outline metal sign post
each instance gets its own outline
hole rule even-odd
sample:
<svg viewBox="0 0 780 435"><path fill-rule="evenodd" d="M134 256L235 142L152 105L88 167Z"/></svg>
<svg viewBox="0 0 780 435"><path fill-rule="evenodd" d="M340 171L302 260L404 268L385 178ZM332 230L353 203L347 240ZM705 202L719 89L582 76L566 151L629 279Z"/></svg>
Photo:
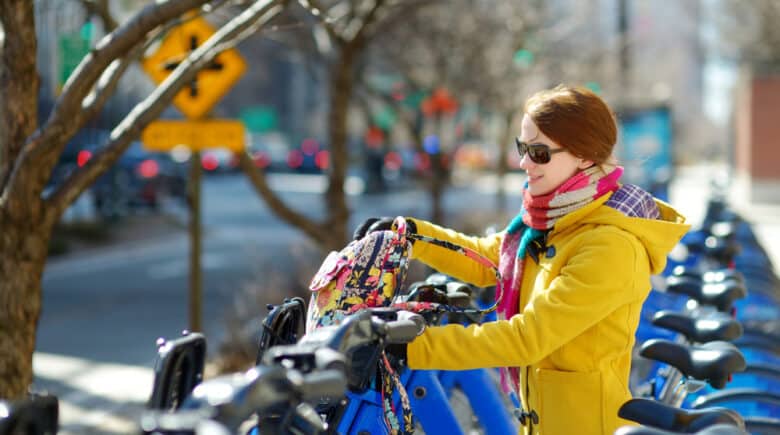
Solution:
<svg viewBox="0 0 780 435"><path fill-rule="evenodd" d="M236 49L229 49L219 54L209 65L199 72L189 86L178 93L173 102L190 121L159 121L151 123L142 134L142 140L146 148L155 151L168 151L179 145L187 146L191 151L188 189L190 254L189 327L190 331L202 331L202 280L201 256L202 250L201 223L201 149L224 147L236 152L244 150L244 127L239 121L205 119L213 107L237 81L246 69L246 63ZM183 24L173 29L163 40L156 52L142 62L144 69L158 85L194 50L214 33L214 29L202 18L185 19Z"/></svg>
<svg viewBox="0 0 780 435"><path fill-rule="evenodd" d="M201 180L202 172L200 151L196 150L191 154L187 199L189 211L189 219L190 257L189 322L189 330L194 331L202 331L202 277L201 258L202 248L201 243L202 239L201 234L202 227L201 222Z"/></svg>

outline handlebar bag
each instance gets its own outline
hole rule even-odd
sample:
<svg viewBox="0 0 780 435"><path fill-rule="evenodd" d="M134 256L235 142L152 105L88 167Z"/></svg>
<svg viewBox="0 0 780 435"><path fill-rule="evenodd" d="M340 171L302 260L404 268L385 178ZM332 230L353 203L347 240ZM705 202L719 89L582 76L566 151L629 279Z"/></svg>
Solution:
<svg viewBox="0 0 780 435"><path fill-rule="evenodd" d="M351 242L339 252L333 251L328 255L311 281L309 288L313 293L308 307L306 329L309 332L321 326L337 324L346 316L362 308L381 307L388 307L405 279L411 247L407 237L407 225L404 217L397 217L394 221L392 230L372 231L362 238Z"/></svg>

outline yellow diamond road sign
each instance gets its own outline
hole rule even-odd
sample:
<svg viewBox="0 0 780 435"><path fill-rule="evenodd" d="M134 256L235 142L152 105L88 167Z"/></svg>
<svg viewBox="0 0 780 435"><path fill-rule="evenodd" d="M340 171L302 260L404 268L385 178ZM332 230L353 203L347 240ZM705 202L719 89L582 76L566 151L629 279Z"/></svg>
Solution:
<svg viewBox="0 0 780 435"><path fill-rule="evenodd" d="M213 148L225 148L238 153L245 148L245 130L242 121L219 119L211 119L195 121L173 120L161 120L150 123L142 132L141 140L145 148L154 151L169 151L177 146L183 145L194 151Z"/></svg>
<svg viewBox="0 0 780 435"><path fill-rule="evenodd" d="M212 108L235 83L246 70L246 63L236 49L229 49L217 55L211 63L198 72L195 79L176 95L173 102L183 113L187 118L194 119L202 118L209 113ZM175 28L164 38L156 52L143 60L143 68L156 83L160 83L195 49L206 41L215 31L203 18L198 17L187 21Z"/></svg>

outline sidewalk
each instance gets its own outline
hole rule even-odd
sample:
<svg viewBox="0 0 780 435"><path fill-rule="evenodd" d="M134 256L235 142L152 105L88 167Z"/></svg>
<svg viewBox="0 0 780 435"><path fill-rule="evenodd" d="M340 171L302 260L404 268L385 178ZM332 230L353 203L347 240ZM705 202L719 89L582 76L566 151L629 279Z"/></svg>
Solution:
<svg viewBox="0 0 780 435"><path fill-rule="evenodd" d="M36 390L44 390L56 394L59 400L59 435L136 434L139 429L139 418L149 397L153 380L153 372L151 368L131 365L100 363L86 359L67 356L36 352L33 357L34 382Z"/></svg>

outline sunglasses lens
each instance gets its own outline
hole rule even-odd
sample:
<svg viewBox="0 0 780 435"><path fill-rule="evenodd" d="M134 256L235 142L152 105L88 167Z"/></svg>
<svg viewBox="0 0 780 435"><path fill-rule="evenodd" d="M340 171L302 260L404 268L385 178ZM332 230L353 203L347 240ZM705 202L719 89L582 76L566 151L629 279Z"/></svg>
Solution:
<svg viewBox="0 0 780 435"><path fill-rule="evenodd" d="M544 145L538 144L527 146L529 157L532 161L538 164L545 164L549 162L551 158L548 147Z"/></svg>

